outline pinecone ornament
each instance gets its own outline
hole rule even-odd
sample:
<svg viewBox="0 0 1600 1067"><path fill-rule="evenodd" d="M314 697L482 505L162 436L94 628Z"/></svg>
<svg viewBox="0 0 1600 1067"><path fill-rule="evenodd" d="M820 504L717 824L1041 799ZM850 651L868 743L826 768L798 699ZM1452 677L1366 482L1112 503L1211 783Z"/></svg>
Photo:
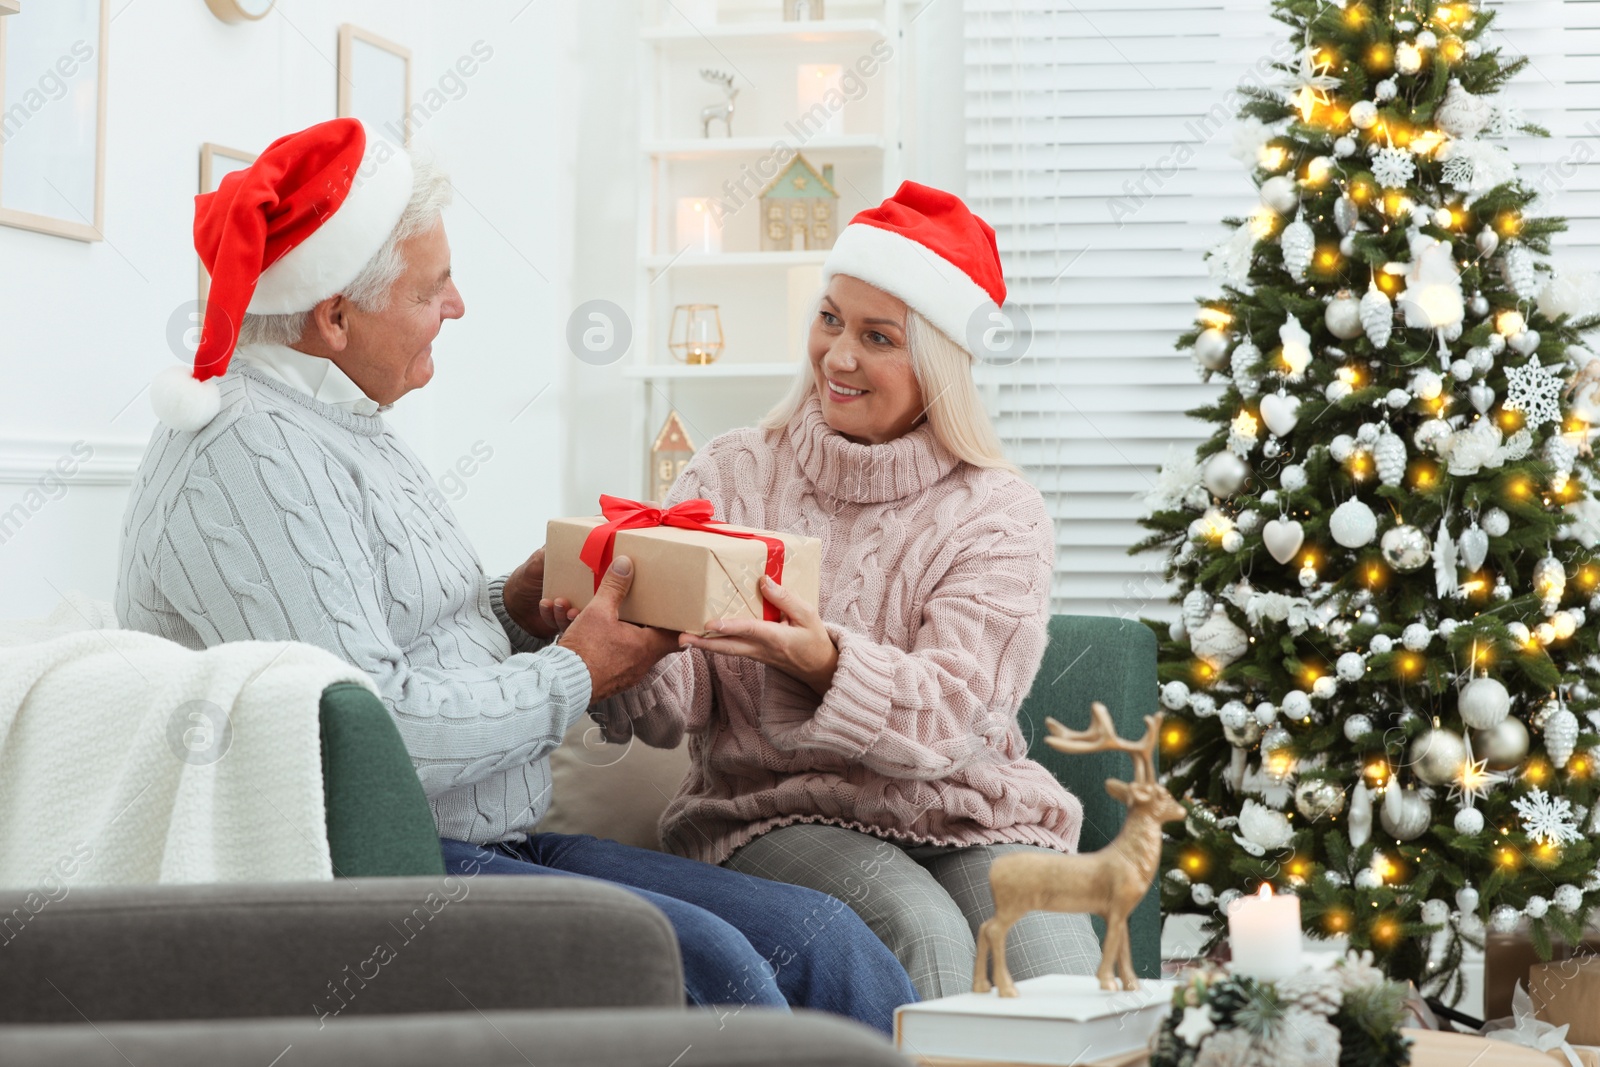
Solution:
<svg viewBox="0 0 1600 1067"><path fill-rule="evenodd" d="M1407 456L1405 444L1399 435L1386 431L1379 438L1373 448L1374 463L1380 480L1383 485L1392 487L1400 485L1405 475Z"/></svg>
<svg viewBox="0 0 1600 1067"><path fill-rule="evenodd" d="M1231 359L1231 375L1238 390L1243 397L1251 397L1259 393L1260 383L1254 371L1261 355L1260 351L1247 337L1235 347Z"/></svg>
<svg viewBox="0 0 1600 1067"><path fill-rule="evenodd" d="M1575 714L1566 708L1561 707L1550 715L1544 725L1544 739L1546 751L1555 767L1559 770L1565 767L1574 750L1579 731L1579 725Z"/></svg>
<svg viewBox="0 0 1600 1067"><path fill-rule="evenodd" d="M1280 243L1285 267L1297 283L1305 280L1306 272L1310 265L1314 248L1315 238L1311 226L1303 220L1303 215L1297 215L1295 221L1286 226L1280 238Z"/></svg>
<svg viewBox="0 0 1600 1067"><path fill-rule="evenodd" d="M1388 297L1378 286L1375 279L1370 282L1368 291L1363 296L1360 303L1360 315L1362 324L1369 341L1374 348L1381 349L1387 346L1392 332L1393 314L1393 306Z"/></svg>
<svg viewBox="0 0 1600 1067"><path fill-rule="evenodd" d="M1503 278L1507 286L1520 299L1534 299L1538 293L1538 284L1532 255L1525 245L1519 243L1510 245L1502 255L1501 269Z"/></svg>
<svg viewBox="0 0 1600 1067"><path fill-rule="evenodd" d="M1546 440L1544 447L1544 460L1555 470L1564 474L1571 474L1578 455L1578 447L1563 434L1554 434Z"/></svg>

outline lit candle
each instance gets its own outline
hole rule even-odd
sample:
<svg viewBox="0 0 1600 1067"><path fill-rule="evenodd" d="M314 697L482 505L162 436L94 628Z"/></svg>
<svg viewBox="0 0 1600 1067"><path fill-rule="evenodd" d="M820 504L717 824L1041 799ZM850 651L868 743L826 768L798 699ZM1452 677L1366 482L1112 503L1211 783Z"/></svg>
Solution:
<svg viewBox="0 0 1600 1067"><path fill-rule="evenodd" d="M838 135L843 133L843 109L846 102L842 85L842 67L838 64L803 64L798 66L797 77L798 124L810 135L818 134Z"/></svg>
<svg viewBox="0 0 1600 1067"><path fill-rule="evenodd" d="M722 252L722 233L720 227L713 218L712 201L701 197L680 197L677 202L675 253L684 249L693 254L713 254Z"/></svg>
<svg viewBox="0 0 1600 1067"><path fill-rule="evenodd" d="M1300 970L1302 942L1299 899L1292 895L1274 895L1269 884L1264 883L1257 895L1240 897L1229 908L1229 934L1233 973L1262 980L1277 980Z"/></svg>

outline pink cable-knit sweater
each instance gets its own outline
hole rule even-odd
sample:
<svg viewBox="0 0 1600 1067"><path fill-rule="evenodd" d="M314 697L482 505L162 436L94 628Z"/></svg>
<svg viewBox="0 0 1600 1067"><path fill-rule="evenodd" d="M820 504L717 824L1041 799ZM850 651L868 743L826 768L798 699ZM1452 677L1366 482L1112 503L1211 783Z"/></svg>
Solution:
<svg viewBox="0 0 1600 1067"><path fill-rule="evenodd" d="M909 844L963 845L1020 841L1074 852L1082 819L1082 804L1027 754L1016 713L1038 670L1045 645L1055 540L1039 493L1016 474L964 464L939 445L926 424L888 445L860 445L829 429L815 398L783 431L738 430L717 438L689 464L671 492L668 503L704 496L726 522L816 536L822 543L821 614L839 649L837 672L821 702L803 683L751 660L690 650L662 660L642 684L591 709L614 742L633 734L654 747L673 747L690 736L691 770L661 819L662 843L675 853L717 864L767 830L797 822L826 822Z"/></svg>

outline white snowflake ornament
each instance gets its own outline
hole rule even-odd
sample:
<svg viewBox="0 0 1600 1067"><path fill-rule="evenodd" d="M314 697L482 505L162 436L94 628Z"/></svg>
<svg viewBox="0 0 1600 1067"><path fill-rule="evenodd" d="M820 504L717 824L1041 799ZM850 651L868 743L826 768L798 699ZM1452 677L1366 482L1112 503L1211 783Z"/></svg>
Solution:
<svg viewBox="0 0 1600 1067"><path fill-rule="evenodd" d="M1374 155L1371 168L1375 178L1383 188L1403 189L1415 174L1415 165L1411 154L1402 149L1391 147L1385 147L1379 149Z"/></svg>
<svg viewBox="0 0 1600 1067"><path fill-rule="evenodd" d="M1532 841L1539 844L1559 845L1583 839L1570 801L1564 797L1551 796L1535 786L1524 796L1513 799L1512 804L1521 819L1524 831ZM1557 902L1560 907L1560 890L1557 890Z"/></svg>
<svg viewBox="0 0 1600 1067"><path fill-rule="evenodd" d="M1561 422L1560 395L1563 385L1560 365L1543 366L1534 359L1519 367L1506 368L1508 390L1503 405L1506 409L1523 413L1527 428L1535 429L1547 423Z"/></svg>

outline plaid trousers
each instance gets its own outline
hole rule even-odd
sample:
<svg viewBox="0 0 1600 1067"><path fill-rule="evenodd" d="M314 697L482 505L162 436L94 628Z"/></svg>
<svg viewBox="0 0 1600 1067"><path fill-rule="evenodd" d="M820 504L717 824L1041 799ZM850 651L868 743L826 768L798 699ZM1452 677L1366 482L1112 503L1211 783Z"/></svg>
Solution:
<svg viewBox="0 0 1600 1067"><path fill-rule="evenodd" d="M821 891L848 903L904 965L923 1000L971 991L976 954L976 930L994 911L988 875L992 860L1008 851L1042 849L1033 845L1003 844L962 847L904 846L857 831L825 824L796 824L769 831L741 848L723 865L740 872ZM1017 980L1047 974L1093 974L1100 961L1100 946L1086 915L1034 912L1014 925L1007 940L1007 964Z"/></svg>

